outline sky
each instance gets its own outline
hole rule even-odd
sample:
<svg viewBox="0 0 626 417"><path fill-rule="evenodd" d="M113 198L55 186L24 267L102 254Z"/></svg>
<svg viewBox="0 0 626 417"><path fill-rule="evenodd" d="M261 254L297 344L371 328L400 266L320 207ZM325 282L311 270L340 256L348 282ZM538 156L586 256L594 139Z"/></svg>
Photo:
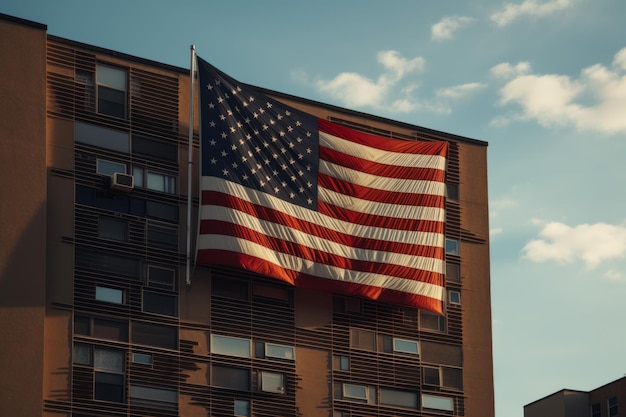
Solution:
<svg viewBox="0 0 626 417"><path fill-rule="evenodd" d="M242 82L330 104L488 142L492 307L496 417L522 417L524 405L564 388L590 390L626 375L624 318L626 314L626 212L625 208L626 100L626 2L622 0L451 0L423 1L415 0L273 1L147 0L94 2L71 0L4 0L0 12L48 25L49 34L185 68L189 67L190 45L195 44L198 55Z"/></svg>

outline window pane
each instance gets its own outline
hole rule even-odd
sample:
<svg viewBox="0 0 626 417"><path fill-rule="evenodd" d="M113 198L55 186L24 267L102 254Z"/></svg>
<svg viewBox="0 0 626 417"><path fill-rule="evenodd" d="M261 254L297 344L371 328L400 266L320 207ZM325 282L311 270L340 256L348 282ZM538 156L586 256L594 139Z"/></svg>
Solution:
<svg viewBox="0 0 626 417"><path fill-rule="evenodd" d="M393 390L381 388L380 391L380 403L382 404L391 405L410 408L417 408L418 404L417 393L401 391L397 390Z"/></svg>
<svg viewBox="0 0 626 417"><path fill-rule="evenodd" d="M376 336L375 332L360 329L352 328L350 333L351 341L351 347L355 348L364 349L372 351L376 351Z"/></svg>
<svg viewBox="0 0 626 417"><path fill-rule="evenodd" d="M124 403L124 376L119 374L113 374L98 372L95 373L95 389L94 398L97 400L102 400Z"/></svg>
<svg viewBox="0 0 626 417"><path fill-rule="evenodd" d="M159 227L152 225L148 225L147 236L148 243L155 246L163 248L176 250L178 247L178 230L173 228L167 228Z"/></svg>
<svg viewBox="0 0 626 417"><path fill-rule="evenodd" d="M79 343L75 343L73 351L73 363L77 364L88 365L92 365L92 346L87 344Z"/></svg>
<svg viewBox="0 0 626 417"><path fill-rule="evenodd" d="M97 64L96 75L97 83L113 88L120 90L126 90L127 76L126 71L121 69L105 65Z"/></svg>
<svg viewBox="0 0 626 417"><path fill-rule="evenodd" d="M126 166L125 164L109 161L98 159L97 161L97 165L96 169L97 173L107 175L111 175L116 172L121 173L126 173Z"/></svg>
<svg viewBox="0 0 626 417"><path fill-rule="evenodd" d="M350 364L349 357L345 356L341 356L340 359L340 369L343 370L349 370L350 368Z"/></svg>
<svg viewBox="0 0 626 417"><path fill-rule="evenodd" d="M213 271L212 276L212 295L242 300L247 300L249 296L248 284L246 282L237 280L232 280Z"/></svg>
<svg viewBox="0 0 626 417"><path fill-rule="evenodd" d="M174 283L175 271L171 269L162 268L154 266L148 266L148 286L156 288L169 289L169 290L174 289Z"/></svg>
<svg viewBox="0 0 626 417"><path fill-rule="evenodd" d="M128 132L121 131L79 122L75 122L75 141L81 143L99 147L123 153L129 154L130 146L130 138Z"/></svg>
<svg viewBox="0 0 626 417"><path fill-rule="evenodd" d="M446 238L445 242L446 246L446 253L448 254L455 255L459 255L459 241L454 239L450 239Z"/></svg>
<svg viewBox="0 0 626 417"><path fill-rule="evenodd" d="M177 329L174 327L143 323L135 322L132 325L132 339L133 343L141 344L171 349L176 349L178 345L178 338Z"/></svg>
<svg viewBox="0 0 626 417"><path fill-rule="evenodd" d="M98 112L104 114L120 118L126 118L125 99L126 101L126 92L113 89L103 86L98 86Z"/></svg>
<svg viewBox="0 0 626 417"><path fill-rule="evenodd" d="M409 340L394 338L393 341L393 349L395 352L399 352L415 354L419 354L418 346L418 342Z"/></svg>
<svg viewBox="0 0 626 417"><path fill-rule="evenodd" d="M294 360L295 356L295 351L294 347L290 346L279 345L268 343L265 346L265 354L267 357L271 357L292 360Z"/></svg>
<svg viewBox="0 0 626 417"><path fill-rule="evenodd" d="M127 323L107 320L101 319L93 319L93 337L105 339L121 341L125 342L128 341L128 327Z"/></svg>
<svg viewBox="0 0 626 417"><path fill-rule="evenodd" d="M149 217L153 217L166 220L174 221L178 221L179 217L179 207L175 205L167 204L158 202L150 201L146 201L146 212Z"/></svg>
<svg viewBox="0 0 626 417"><path fill-rule="evenodd" d="M446 279L456 282L460 282L460 265L455 263L447 262L446 265Z"/></svg>
<svg viewBox="0 0 626 417"><path fill-rule="evenodd" d="M136 363L147 364L152 364L152 356L151 354L137 353L133 353L132 356L132 362Z"/></svg>
<svg viewBox="0 0 626 417"><path fill-rule="evenodd" d="M76 248L76 264L82 268L95 271L105 272L109 274L115 274L132 276L138 279L141 275L142 265L139 259L104 253L100 253L82 248Z"/></svg>
<svg viewBox="0 0 626 417"><path fill-rule="evenodd" d="M96 286L95 298L97 300L120 304L124 303L124 294L123 290L116 289L98 286Z"/></svg>
<svg viewBox="0 0 626 417"><path fill-rule="evenodd" d="M452 304L460 304L461 302L460 292L456 291L450 291L448 292L449 302Z"/></svg>
<svg viewBox="0 0 626 417"><path fill-rule="evenodd" d="M143 155L176 163L178 162L178 148L176 144L134 135L132 136L132 150L133 154Z"/></svg>
<svg viewBox="0 0 626 417"><path fill-rule="evenodd" d="M367 400L367 393L368 391L366 386L352 384L348 384L344 383L343 386L343 396L347 398L353 398L358 399Z"/></svg>
<svg viewBox="0 0 626 417"><path fill-rule="evenodd" d="M125 356L123 351L110 349L95 348L94 353L94 368L103 370L123 372L124 370L124 356Z"/></svg>
<svg viewBox="0 0 626 417"><path fill-rule="evenodd" d="M232 356L247 357L251 357L251 341L247 339L216 335L211 335L211 352L214 353Z"/></svg>
<svg viewBox="0 0 626 417"><path fill-rule="evenodd" d="M463 387L462 369L457 368L453 368L443 367L442 370L442 386L452 388L458 389L462 389Z"/></svg>
<svg viewBox="0 0 626 417"><path fill-rule="evenodd" d="M437 367L424 367L423 370L423 380L424 384L436 386L440 386L440 369Z"/></svg>
<svg viewBox="0 0 626 417"><path fill-rule="evenodd" d="M135 187L143 188L144 186L144 169L140 167L134 166L133 169L133 174Z"/></svg>
<svg viewBox="0 0 626 417"><path fill-rule="evenodd" d="M284 383L284 378L283 374L278 373L266 372L261 372L261 390L266 392L281 393L281 394L285 392Z"/></svg>
<svg viewBox="0 0 626 417"><path fill-rule="evenodd" d="M248 417L251 415L250 412L250 402L246 400L235 400L234 403L234 415L238 417Z"/></svg>
<svg viewBox="0 0 626 417"><path fill-rule="evenodd" d="M178 392L173 390L151 387L131 385L129 391L129 397L134 398L149 400L157 402L162 401L160 402L178 403Z"/></svg>
<svg viewBox="0 0 626 417"><path fill-rule="evenodd" d="M100 217L98 223L98 235L100 238L107 239L122 241L127 241L128 237L127 222L123 220L114 219L106 217Z"/></svg>
<svg viewBox="0 0 626 417"><path fill-rule="evenodd" d="M434 396L432 395L422 394L422 407L426 408L447 411L454 411L453 399L448 397Z"/></svg>
<svg viewBox="0 0 626 417"><path fill-rule="evenodd" d="M173 316L177 316L177 300L176 296L145 291L143 293L143 311L148 312L167 315Z"/></svg>
<svg viewBox="0 0 626 417"><path fill-rule="evenodd" d="M250 371L247 369L219 366L212 366L212 385L219 387L249 391L250 389Z"/></svg>
<svg viewBox="0 0 626 417"><path fill-rule="evenodd" d="M147 188L152 190L170 193L172 194L176 194L176 178L174 177L156 173L152 172L148 172L147 177Z"/></svg>

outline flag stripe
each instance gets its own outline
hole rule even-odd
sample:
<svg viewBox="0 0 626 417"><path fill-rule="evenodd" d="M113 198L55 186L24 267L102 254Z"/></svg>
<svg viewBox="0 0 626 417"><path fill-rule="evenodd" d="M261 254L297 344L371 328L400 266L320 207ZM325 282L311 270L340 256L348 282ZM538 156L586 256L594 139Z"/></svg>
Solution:
<svg viewBox="0 0 626 417"><path fill-rule="evenodd" d="M203 247L201 251L226 250L255 258L280 267L285 271L295 271L314 276L357 284L364 283L371 286L386 289L391 289L416 294L423 294L433 298L441 299L443 294L440 285L430 283L439 281L440 274L431 274L421 271L426 277L421 280L408 279L372 272L367 272L351 269L347 269L336 266L318 262L312 262L301 257L277 251L269 251L265 246L252 241L224 235L200 235L200 241Z"/></svg>

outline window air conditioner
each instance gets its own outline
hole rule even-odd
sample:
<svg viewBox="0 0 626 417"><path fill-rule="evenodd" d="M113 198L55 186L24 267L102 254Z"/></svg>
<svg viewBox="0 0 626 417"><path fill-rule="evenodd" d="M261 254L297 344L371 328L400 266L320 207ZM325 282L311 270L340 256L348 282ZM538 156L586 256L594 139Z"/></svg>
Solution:
<svg viewBox="0 0 626 417"><path fill-rule="evenodd" d="M134 186L134 179L132 175L124 174L125 173L114 172L111 178L111 183L110 187L113 189L130 192L129 191L133 190Z"/></svg>

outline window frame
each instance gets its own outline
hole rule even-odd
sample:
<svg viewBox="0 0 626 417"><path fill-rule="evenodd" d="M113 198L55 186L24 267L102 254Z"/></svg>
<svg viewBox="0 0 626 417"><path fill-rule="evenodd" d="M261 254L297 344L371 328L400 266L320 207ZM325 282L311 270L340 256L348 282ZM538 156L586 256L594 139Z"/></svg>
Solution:
<svg viewBox="0 0 626 417"><path fill-rule="evenodd" d="M263 370L258 373L259 390L263 392L273 393L278 394L285 394L286 390L286 378L284 373L268 371ZM269 387L265 385L272 383L265 378L278 378L280 381L278 387Z"/></svg>
<svg viewBox="0 0 626 417"><path fill-rule="evenodd" d="M415 340L393 337L393 345L392 343L393 348L392 348L394 353L398 353L412 355L419 355L420 351L419 346L419 342ZM415 346L415 351L411 350L401 349L398 345L397 347L396 342L405 343L407 342Z"/></svg>
<svg viewBox="0 0 626 417"><path fill-rule="evenodd" d="M448 290L448 303L452 305L461 305L461 292L456 290Z"/></svg>
<svg viewBox="0 0 626 417"><path fill-rule="evenodd" d="M268 342L264 343L264 354L266 358L272 358L290 361L295 361L296 357L296 352L294 346L280 344ZM270 354L268 348L272 347L279 348L284 348L291 351L291 357L279 356L280 355Z"/></svg>
<svg viewBox="0 0 626 417"><path fill-rule="evenodd" d="M101 62L96 62L95 81L95 109L96 113L120 119L127 120L129 111L129 100L128 96L129 92L129 70L112 64ZM121 116L108 112L102 111L100 102L102 94L100 90L101 87L115 92L122 93L124 98L122 105L123 107L123 115ZM102 72L100 68L117 71L121 73L124 77L124 88L120 90L119 86L111 85L107 84L105 80L100 81L99 76ZM116 104L121 104L113 102Z"/></svg>
<svg viewBox="0 0 626 417"><path fill-rule="evenodd" d="M356 384L350 383L342 383L342 399L357 400L367 402L369 402L369 389L367 385ZM364 390L364 396L353 395L352 393L347 393L347 388L351 388L359 388Z"/></svg>

